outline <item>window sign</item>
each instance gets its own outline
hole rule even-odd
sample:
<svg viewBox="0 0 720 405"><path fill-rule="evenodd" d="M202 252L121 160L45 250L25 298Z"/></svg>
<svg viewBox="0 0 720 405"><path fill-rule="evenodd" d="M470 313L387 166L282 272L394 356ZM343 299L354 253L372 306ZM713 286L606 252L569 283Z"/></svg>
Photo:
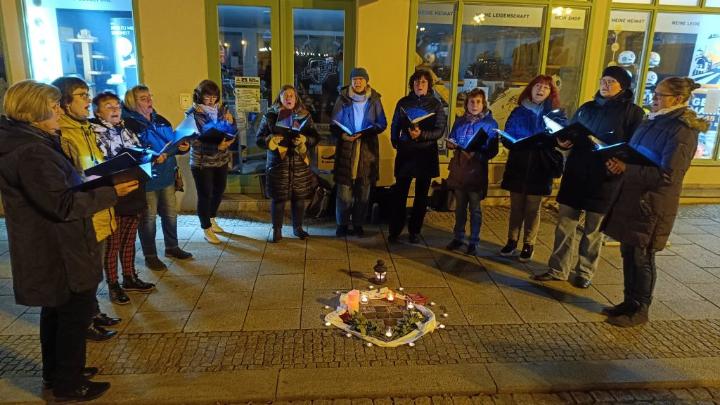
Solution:
<svg viewBox="0 0 720 405"><path fill-rule="evenodd" d="M544 7L527 7L493 6L466 6L463 18L463 24L482 26L526 27L538 28L542 26Z"/></svg>
<svg viewBox="0 0 720 405"><path fill-rule="evenodd" d="M645 46L650 18L650 12L615 10L611 10L609 28L605 52L605 66L620 66L625 68L632 77L631 90L637 92L639 79L642 71L642 64L645 58ZM650 59L654 61L658 55L652 54Z"/></svg>
<svg viewBox="0 0 720 405"><path fill-rule="evenodd" d="M720 93L720 15L700 14L660 13L657 18L656 29L653 40L653 51L657 55L656 59L651 57L643 103L647 109L651 106L653 93L657 84L665 78L671 76L688 76L703 86L694 92L689 104L699 115L711 121L711 128L706 132L701 134L695 159L712 159L717 138L718 120L718 108Z"/></svg>
<svg viewBox="0 0 720 405"><path fill-rule="evenodd" d="M553 7L551 11L551 25L550 36L545 74L553 77L560 91L561 106L569 116L573 114L577 106L581 82L585 47L577 44L585 44L587 39L586 20L587 10L567 7Z"/></svg>
<svg viewBox="0 0 720 405"><path fill-rule="evenodd" d="M85 80L93 93L109 90L114 92L122 97L127 89L138 83L136 44L132 8L132 0L42 0L44 1L24 1L28 43L33 78L40 81L49 82L61 76L75 76Z"/></svg>

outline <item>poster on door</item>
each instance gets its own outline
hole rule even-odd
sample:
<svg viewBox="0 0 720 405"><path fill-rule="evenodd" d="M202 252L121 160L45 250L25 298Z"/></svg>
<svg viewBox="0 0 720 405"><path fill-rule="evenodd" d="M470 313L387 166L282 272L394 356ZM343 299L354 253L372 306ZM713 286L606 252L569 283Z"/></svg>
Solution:
<svg viewBox="0 0 720 405"><path fill-rule="evenodd" d="M234 90L236 110L238 117L241 113L260 112L260 77L247 77L235 76L235 86Z"/></svg>

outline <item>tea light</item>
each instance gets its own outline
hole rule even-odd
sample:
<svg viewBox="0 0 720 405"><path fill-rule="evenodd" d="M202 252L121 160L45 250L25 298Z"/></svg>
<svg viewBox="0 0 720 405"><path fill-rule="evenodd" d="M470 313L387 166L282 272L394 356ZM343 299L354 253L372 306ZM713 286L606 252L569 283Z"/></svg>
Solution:
<svg viewBox="0 0 720 405"><path fill-rule="evenodd" d="M428 304L430 304L430 306L435 306L436 304L436 303L432 301Z"/></svg>
<svg viewBox="0 0 720 405"><path fill-rule="evenodd" d="M443 313L442 316L446 318L450 315L447 313Z"/></svg>
<svg viewBox="0 0 720 405"><path fill-rule="evenodd" d="M360 299L361 303L366 304L368 303L369 299L367 295L366 294L362 294Z"/></svg>
<svg viewBox="0 0 720 405"><path fill-rule="evenodd" d="M392 291L389 291L387 294L387 300L390 302L394 301L394 295Z"/></svg>
<svg viewBox="0 0 720 405"><path fill-rule="evenodd" d="M398 290L402 292L403 290L404 292L404 288L402 287L398 287Z"/></svg>
<svg viewBox="0 0 720 405"><path fill-rule="evenodd" d="M348 332L348 333L345 334L345 336L349 338L352 337L352 334Z"/></svg>
<svg viewBox="0 0 720 405"><path fill-rule="evenodd" d="M342 292L338 290L337 291L336 289L335 294L339 294Z"/></svg>
<svg viewBox="0 0 720 405"><path fill-rule="evenodd" d="M385 333L385 336L388 337L392 337L393 333L391 326L390 328L389 326Z"/></svg>
<svg viewBox="0 0 720 405"><path fill-rule="evenodd" d="M374 345L370 342L367 342L366 345L367 347L371 347Z"/></svg>
<svg viewBox="0 0 720 405"><path fill-rule="evenodd" d="M329 322L325 322L325 326L331 326L331 323Z"/></svg>
<svg viewBox="0 0 720 405"><path fill-rule="evenodd" d="M410 347L414 347L415 345L415 343L413 342L409 342L408 345Z"/></svg>
<svg viewBox="0 0 720 405"><path fill-rule="evenodd" d="M372 290L372 289L376 288L372 285L369 285L368 288Z"/></svg>
<svg viewBox="0 0 720 405"><path fill-rule="evenodd" d="M414 304L412 302L408 302L407 305L407 309L410 310L415 308Z"/></svg>
<svg viewBox="0 0 720 405"><path fill-rule="evenodd" d="M445 325L443 324L439 324L439 328L441 329L445 329Z"/></svg>
<svg viewBox="0 0 720 405"><path fill-rule="evenodd" d="M330 309L330 306L326 305L325 304L324 309Z"/></svg>

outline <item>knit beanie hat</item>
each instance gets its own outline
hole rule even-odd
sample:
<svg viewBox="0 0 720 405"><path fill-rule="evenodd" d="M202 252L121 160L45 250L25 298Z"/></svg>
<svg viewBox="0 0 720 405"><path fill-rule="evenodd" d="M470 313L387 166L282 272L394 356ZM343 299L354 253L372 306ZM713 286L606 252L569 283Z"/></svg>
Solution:
<svg viewBox="0 0 720 405"><path fill-rule="evenodd" d="M361 67L357 67L353 68L350 74L350 79L357 77L361 77L365 79L367 81L369 81L369 76L366 69Z"/></svg>
<svg viewBox="0 0 720 405"><path fill-rule="evenodd" d="M621 67L617 66L609 66L604 69L602 73L602 77L609 76L616 80L620 85L623 90L628 89L631 84L631 77L625 69Z"/></svg>

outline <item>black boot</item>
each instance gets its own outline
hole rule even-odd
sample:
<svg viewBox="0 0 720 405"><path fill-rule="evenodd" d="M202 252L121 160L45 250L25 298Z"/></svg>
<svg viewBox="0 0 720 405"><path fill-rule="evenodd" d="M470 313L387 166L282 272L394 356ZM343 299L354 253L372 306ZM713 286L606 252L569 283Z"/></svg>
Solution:
<svg viewBox="0 0 720 405"><path fill-rule="evenodd" d="M293 229L293 232L295 236L302 240L304 240L308 239L310 235L300 227L297 227Z"/></svg>
<svg viewBox="0 0 720 405"><path fill-rule="evenodd" d="M95 367L84 367L81 372L82 376L85 380L89 380L99 373L99 369ZM43 377L42 379L43 389L52 389L54 385L53 378L47 378Z"/></svg>
<svg viewBox="0 0 720 405"><path fill-rule="evenodd" d="M108 340L114 336L119 332L116 331L106 329L101 326L96 325L92 322L90 326L86 331L86 339L99 342Z"/></svg>
<svg viewBox="0 0 720 405"><path fill-rule="evenodd" d="M142 281L135 273L133 276L124 277L122 285L122 289L129 291L135 291L144 293L148 293L155 289L155 284Z"/></svg>
<svg viewBox="0 0 720 405"><path fill-rule="evenodd" d="M110 299L113 303L121 305L125 305L130 303L130 299L123 289L117 282L116 282L108 285L108 290Z"/></svg>
<svg viewBox="0 0 720 405"><path fill-rule="evenodd" d="M277 243L281 241L283 237L282 236L282 227L274 227L273 230L270 240L272 243Z"/></svg>
<svg viewBox="0 0 720 405"><path fill-rule="evenodd" d="M118 324L123 320L120 318L110 317L104 313L100 313L93 318L93 323L98 326L107 327L113 326Z"/></svg>
<svg viewBox="0 0 720 405"><path fill-rule="evenodd" d="M640 304L635 310L624 314L612 317L608 317L607 322L615 326L622 327L633 327L640 326L648 322L649 318L649 309L648 305L644 304Z"/></svg>
<svg viewBox="0 0 720 405"><path fill-rule="evenodd" d="M625 314L631 312L635 309L634 305L628 301L624 301L617 305L608 307L604 307L601 311L602 314L609 316L617 316Z"/></svg>

